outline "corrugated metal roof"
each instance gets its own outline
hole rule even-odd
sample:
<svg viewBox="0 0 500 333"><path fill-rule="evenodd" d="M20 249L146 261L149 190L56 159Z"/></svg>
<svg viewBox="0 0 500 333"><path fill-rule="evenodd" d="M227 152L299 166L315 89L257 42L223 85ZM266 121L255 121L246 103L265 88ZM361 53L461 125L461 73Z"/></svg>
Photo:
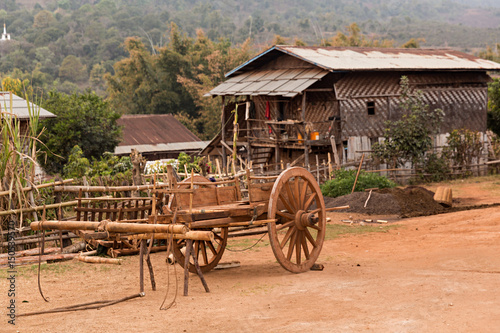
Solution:
<svg viewBox="0 0 500 333"><path fill-rule="evenodd" d="M123 132L123 138L119 146L152 145L185 142L200 142L200 139L191 132L172 115L168 114L162 115L124 115L116 122L120 125L124 127Z"/></svg>
<svg viewBox="0 0 500 333"><path fill-rule="evenodd" d="M429 69L452 70L500 70L500 64L495 62L483 59L461 52L449 49L400 49L378 48L349 48L315 47L277 46L277 49L329 70L424 70Z"/></svg>
<svg viewBox="0 0 500 333"><path fill-rule="evenodd" d="M500 70L500 64L492 61L486 60L461 52L449 49L412 49L378 48L361 48L317 47L276 45L226 74L227 77L233 77L242 73L255 70L259 67L284 53L315 65L325 70L334 71L380 70Z"/></svg>
<svg viewBox="0 0 500 333"><path fill-rule="evenodd" d="M130 154L132 149L136 149L140 153L146 153L163 152L167 151L172 152L178 151L179 152L187 151L200 150L205 149L210 141L195 141L191 142L184 142L161 144L153 144L135 145L119 146L115 148L114 155L121 155Z"/></svg>
<svg viewBox="0 0 500 333"><path fill-rule="evenodd" d="M28 102L22 98L12 93L12 106L11 101L10 92L0 92L0 110L3 112L12 112L20 119L26 120L30 118L30 112L39 112L39 119L52 118L57 117L54 114L30 102L29 103L29 109L28 106Z"/></svg>
<svg viewBox="0 0 500 333"><path fill-rule="evenodd" d="M232 78L218 86L209 92L206 96L221 95L285 95L288 97L292 97L300 93L305 89L316 82L330 72L317 68L313 69L284 69L257 71L253 72L249 75L246 72Z"/></svg>

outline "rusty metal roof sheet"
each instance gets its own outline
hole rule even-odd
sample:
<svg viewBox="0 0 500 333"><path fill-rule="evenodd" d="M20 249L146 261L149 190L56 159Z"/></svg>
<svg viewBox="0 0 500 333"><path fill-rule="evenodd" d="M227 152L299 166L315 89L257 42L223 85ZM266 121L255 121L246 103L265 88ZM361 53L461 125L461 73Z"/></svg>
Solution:
<svg viewBox="0 0 500 333"><path fill-rule="evenodd" d="M329 71L387 70L500 70L500 64L492 61L486 60L461 52L449 49L407 49L385 48L360 48L318 47L277 45L267 50L225 75L231 77L250 71L254 71L264 64L284 54L292 56Z"/></svg>
<svg viewBox="0 0 500 333"><path fill-rule="evenodd" d="M3 112L11 112L15 115L20 119L24 120L28 120L30 117L30 113L37 112L39 113L39 119L50 118L57 117L54 114L36 105L31 102L28 102L22 98L12 93L12 105L11 102L10 92L0 92L0 110Z"/></svg>
<svg viewBox="0 0 500 333"><path fill-rule="evenodd" d="M209 142L210 141L195 141L191 142L184 142L161 144L153 144L135 145L119 146L115 148L114 155L125 155L130 154L132 149L136 149L138 152L142 153L165 152L165 151L172 152L176 152L195 151L205 149Z"/></svg>
<svg viewBox="0 0 500 333"><path fill-rule="evenodd" d="M251 74L245 73L236 76L221 84L209 92L206 96L221 95L285 95L288 97L292 97L300 93L305 89L319 80L330 72L317 68L312 69L284 69L257 71L251 72Z"/></svg>
<svg viewBox="0 0 500 333"><path fill-rule="evenodd" d="M452 50L436 49L388 49L382 48L378 49L372 48L335 48L281 46L277 47L284 52L302 59L325 69L334 70L422 70L430 69L451 70L469 70L473 69L482 70L500 70L500 64L479 58L460 52Z"/></svg>
<svg viewBox="0 0 500 333"><path fill-rule="evenodd" d="M116 122L123 127L123 139L118 146L128 146L151 145L165 144L185 142L200 142L201 140L192 133L171 114L166 114L162 115L124 115Z"/></svg>

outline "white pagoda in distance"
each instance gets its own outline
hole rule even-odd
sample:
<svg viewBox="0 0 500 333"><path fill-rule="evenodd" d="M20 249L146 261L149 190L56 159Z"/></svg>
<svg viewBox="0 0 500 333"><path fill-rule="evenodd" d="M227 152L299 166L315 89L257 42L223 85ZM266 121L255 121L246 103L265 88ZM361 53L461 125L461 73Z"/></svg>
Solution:
<svg viewBox="0 0 500 333"><path fill-rule="evenodd" d="M12 39L10 37L10 36L11 35L6 32L6 26L4 22L4 24L3 33L2 33L0 41L4 41Z"/></svg>

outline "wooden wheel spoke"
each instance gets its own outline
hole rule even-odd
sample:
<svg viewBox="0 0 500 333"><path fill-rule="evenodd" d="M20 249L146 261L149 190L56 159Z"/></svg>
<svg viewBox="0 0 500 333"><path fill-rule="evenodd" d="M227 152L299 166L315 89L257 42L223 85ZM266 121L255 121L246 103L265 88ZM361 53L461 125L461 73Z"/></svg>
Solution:
<svg viewBox="0 0 500 333"><path fill-rule="evenodd" d="M288 180L284 185L288 197L288 201L293 209L294 212L298 211L297 210L297 206L295 200L295 199L291 190L290 186L290 182Z"/></svg>
<svg viewBox="0 0 500 333"><path fill-rule="evenodd" d="M303 236L301 231L299 231L297 232L296 241L296 246L295 250L296 256L296 264L298 264L298 266L301 262L301 248L302 240Z"/></svg>
<svg viewBox="0 0 500 333"><path fill-rule="evenodd" d="M289 228L289 229L285 235L283 239L280 243L281 250L282 249L283 249L290 238L295 232L296 229L294 228Z"/></svg>
<svg viewBox="0 0 500 333"><path fill-rule="evenodd" d="M307 213L314 214L315 214L321 211L323 209L320 208L316 208L318 209L313 210Z"/></svg>
<svg viewBox="0 0 500 333"><path fill-rule="evenodd" d="M306 180L304 180L302 187L300 199L299 201L300 203L299 207L302 209L303 209L305 201L305 196L306 198L308 184Z"/></svg>
<svg viewBox="0 0 500 333"><path fill-rule="evenodd" d="M223 241L223 238L219 235L215 233L214 234L214 238L220 241Z"/></svg>
<svg viewBox="0 0 500 333"><path fill-rule="evenodd" d="M309 241L313 247L313 248L317 247L317 243L316 242L312 236L307 228L303 231L305 231L305 235L306 237Z"/></svg>
<svg viewBox="0 0 500 333"><path fill-rule="evenodd" d="M296 241L297 235L297 234L298 233L294 232L288 248L287 259L289 261L290 261L292 256Z"/></svg>
<svg viewBox="0 0 500 333"><path fill-rule="evenodd" d="M292 221L290 221L284 224L277 226L276 229L278 231L292 226L295 222L293 219Z"/></svg>
<svg viewBox="0 0 500 333"><path fill-rule="evenodd" d="M307 210L312 203L313 201L317 196L316 192L315 194L314 192L307 200L304 205L303 208L303 210L307 211Z"/></svg>
<svg viewBox="0 0 500 333"><path fill-rule="evenodd" d="M214 255L218 254L217 253L217 251L212 243L213 242L208 241L210 242L206 242L206 244L210 250L213 254Z"/></svg>
<svg viewBox="0 0 500 333"><path fill-rule="evenodd" d="M207 250L205 245L205 241L201 241L200 243L201 247L201 251L204 261L205 264L208 264L209 262L207 252Z"/></svg>
<svg viewBox="0 0 500 333"><path fill-rule="evenodd" d="M288 202L281 193L279 193L279 197L281 201L285 207L288 211L288 212L295 213L296 211L292 208Z"/></svg>
<svg viewBox="0 0 500 333"><path fill-rule="evenodd" d="M303 248L306 259L307 260L309 260L310 256L307 244L307 241L305 235L304 237L305 233L304 231L304 236L303 234L301 238L302 244L302 248ZM304 230L307 231L307 230L308 229Z"/></svg>
<svg viewBox="0 0 500 333"><path fill-rule="evenodd" d="M276 214L289 220L293 220L295 219L295 215L289 213L278 211L277 210Z"/></svg>
<svg viewBox="0 0 500 333"><path fill-rule="evenodd" d="M300 197L300 190L299 183L300 177L295 177L294 184L294 197L296 201L296 204L297 210L300 210L301 206Z"/></svg>
<svg viewBox="0 0 500 333"><path fill-rule="evenodd" d="M200 246L200 241L194 241L194 245L193 249L194 253L195 254L197 258L199 258ZM191 257L190 259L192 259Z"/></svg>
<svg viewBox="0 0 500 333"><path fill-rule="evenodd" d="M310 225L307 227L320 231L322 230L320 226L318 225Z"/></svg>

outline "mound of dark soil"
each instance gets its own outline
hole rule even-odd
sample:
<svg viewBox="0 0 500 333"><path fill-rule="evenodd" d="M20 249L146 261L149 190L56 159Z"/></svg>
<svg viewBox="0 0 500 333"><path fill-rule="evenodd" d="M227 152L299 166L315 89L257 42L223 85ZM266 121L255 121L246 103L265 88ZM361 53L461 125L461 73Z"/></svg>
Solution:
<svg viewBox="0 0 500 333"><path fill-rule="evenodd" d="M411 217L431 215L442 213L447 210L433 199L434 193L421 187L412 186L403 189L397 188L373 191L368 201L369 192L357 192L344 196L336 198L324 197L326 207L334 207L348 205L351 208L341 211L366 214L371 215L398 215L401 217Z"/></svg>

